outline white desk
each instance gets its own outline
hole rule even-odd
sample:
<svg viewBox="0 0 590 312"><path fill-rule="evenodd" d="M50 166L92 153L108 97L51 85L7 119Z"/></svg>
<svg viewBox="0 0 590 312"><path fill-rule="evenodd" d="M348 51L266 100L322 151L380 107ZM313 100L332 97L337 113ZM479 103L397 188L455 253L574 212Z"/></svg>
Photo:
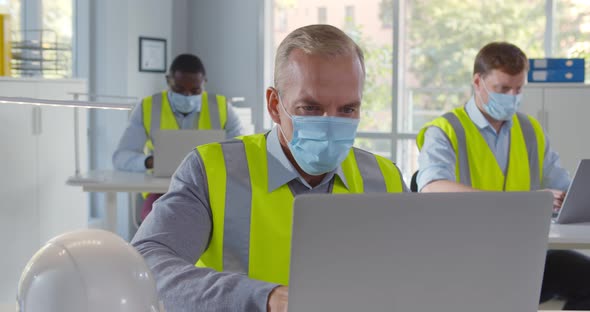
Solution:
<svg viewBox="0 0 590 312"><path fill-rule="evenodd" d="M91 172L78 176L71 177L67 180L67 184L73 186L81 186L84 192L106 192L106 223L107 228L115 233L117 224L116 215L116 192L142 192L163 193L167 192L171 178L158 178L142 173L137 173L118 171L91 171ZM590 249L590 224L571 224L566 225L552 224L551 227L548 241L550 249Z"/></svg>
<svg viewBox="0 0 590 312"><path fill-rule="evenodd" d="M105 208L106 229L116 233L117 225L117 211L116 192L129 192L138 193L142 192L159 193L167 193L170 182L170 178L157 178L144 173L140 173L117 171L104 171L92 171L82 175L69 177L66 183L72 186L81 186L84 192L104 192L106 196L106 210Z"/></svg>
<svg viewBox="0 0 590 312"><path fill-rule="evenodd" d="M582 224L552 224L550 229L549 238L549 249L590 249L590 223L584 223Z"/></svg>

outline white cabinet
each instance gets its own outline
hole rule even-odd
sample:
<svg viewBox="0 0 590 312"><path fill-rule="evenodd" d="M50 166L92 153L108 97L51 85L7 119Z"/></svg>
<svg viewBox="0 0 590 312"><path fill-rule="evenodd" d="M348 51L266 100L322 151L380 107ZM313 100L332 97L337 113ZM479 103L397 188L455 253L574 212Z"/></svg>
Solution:
<svg viewBox="0 0 590 312"><path fill-rule="evenodd" d="M0 105L0 157L0 233L4 238L3 250L0 260L0 303L13 302L16 291L15 281L18 281L18 274L17 270L22 268L28 259L39 246L39 213L38 209L36 176L37 164L37 147L35 143L36 138L32 135L33 113L33 107L29 106L15 105Z"/></svg>
<svg viewBox="0 0 590 312"><path fill-rule="evenodd" d="M544 100L543 95L543 89L530 87L527 85L524 91L523 101L519 110L524 113L528 114L536 118L542 122L543 116L543 104Z"/></svg>
<svg viewBox="0 0 590 312"><path fill-rule="evenodd" d="M579 160L583 158L590 158L590 145L584 140L590 132L590 85L578 84L528 84L525 90L522 111L527 113L539 119L548 136L552 148L559 153L562 164L572 175Z"/></svg>
<svg viewBox="0 0 590 312"><path fill-rule="evenodd" d="M37 162L38 166L37 173L37 184L40 186L37 193L39 203L40 223L40 241L44 242L61 233L86 226L88 221L88 196L79 189L66 185L65 180L75 173L74 135L74 109L62 107L43 107L41 118L41 128L37 137ZM80 145L81 159L86 161L86 133L79 135L85 139ZM85 116L86 108L77 113ZM85 132L85 125L79 128ZM86 165L81 168L86 172ZM86 119L80 115L78 119Z"/></svg>
<svg viewBox="0 0 590 312"><path fill-rule="evenodd" d="M18 279L26 263L33 253L49 239L61 233L88 226L88 198L80 189L67 186L65 182L75 171L74 152L74 108L8 104L0 104L0 235L6 240L0 258L0 304L14 303ZM69 92L86 92L87 88L85 80L56 80L0 78L0 96L52 99L73 99ZM82 109L78 112L80 123L80 159L87 159L86 145L87 109ZM87 167L83 160L83 170Z"/></svg>

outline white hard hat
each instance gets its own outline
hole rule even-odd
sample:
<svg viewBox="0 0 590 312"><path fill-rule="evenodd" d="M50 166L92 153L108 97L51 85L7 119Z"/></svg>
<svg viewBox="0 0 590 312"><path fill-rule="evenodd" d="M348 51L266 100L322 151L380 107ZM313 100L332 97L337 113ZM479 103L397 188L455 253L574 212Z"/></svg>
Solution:
<svg viewBox="0 0 590 312"><path fill-rule="evenodd" d="M163 305L159 302L155 282L149 269L140 254L122 239L114 234L103 230L82 230L64 234L53 238L34 255L26 266L19 281L17 299L18 311L27 312L79 312L83 311L94 312L112 311L129 312L164 312Z"/></svg>

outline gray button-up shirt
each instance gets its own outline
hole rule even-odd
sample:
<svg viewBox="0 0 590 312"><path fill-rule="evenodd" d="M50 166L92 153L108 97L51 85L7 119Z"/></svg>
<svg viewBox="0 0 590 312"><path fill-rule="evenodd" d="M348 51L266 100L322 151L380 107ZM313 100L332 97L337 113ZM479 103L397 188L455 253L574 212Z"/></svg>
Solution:
<svg viewBox="0 0 590 312"><path fill-rule="evenodd" d="M419 170L417 178L418 190L420 190L432 181L443 180L456 181L455 172L456 155L453 148L444 132L439 127L429 127L424 134L424 143L418 158ZM478 108L473 97L466 104L465 109L469 117L477 127L494 155L499 166L505 174L508 165L510 141L510 132L512 125L512 120L507 121L497 133ZM545 147L543 165L542 187L566 191L570 183L569 173L561 166L559 156L551 147L547 136L545 133Z"/></svg>
<svg viewBox="0 0 590 312"><path fill-rule="evenodd" d="M144 155L144 147L148 137L143 122L143 116L142 99L133 109L130 115L129 122L112 157L113 166L116 170L142 172L146 171L145 162L146 158L151 155ZM226 138L232 138L244 134L238 115L232 106L228 102L227 107L227 119L225 128L226 134ZM170 106L180 129L195 129L195 123L198 123L200 115L200 108L186 115L181 113L175 109L174 104ZM168 100L171 104L170 93L167 92Z"/></svg>
<svg viewBox="0 0 590 312"><path fill-rule="evenodd" d="M210 269L195 267L195 264L207 247L210 239L212 222L205 171L201 158L197 151L193 151L187 156L174 175L167 193L154 203L153 210L144 221L131 243L145 258L156 279L159 293L168 312L181 311L266 311L268 294L278 285L251 279L242 274L215 271ZM299 174L285 155L278 140L278 133L275 127L268 135L267 142L269 192L287 183L295 196L305 193L330 193L337 174L348 188L345 176L340 167L326 175L322 182L317 186L312 188ZM405 183L403 189L407 191Z"/></svg>

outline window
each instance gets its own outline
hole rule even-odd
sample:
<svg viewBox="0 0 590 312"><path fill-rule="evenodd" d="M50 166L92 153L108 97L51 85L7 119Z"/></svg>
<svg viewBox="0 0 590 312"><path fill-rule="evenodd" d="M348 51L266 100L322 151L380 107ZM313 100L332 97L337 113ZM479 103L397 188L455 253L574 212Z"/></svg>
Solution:
<svg viewBox="0 0 590 312"><path fill-rule="evenodd" d="M12 36L12 76L40 76L48 78L54 78L71 77L72 73L73 4L73 0L10 0Z"/></svg>
<svg viewBox="0 0 590 312"><path fill-rule="evenodd" d="M586 82L590 82L590 2L581 0L558 0L555 5L555 19L553 31L555 35L554 43L552 47L553 57L575 58L586 58L586 71L585 76Z"/></svg>
<svg viewBox="0 0 590 312"><path fill-rule="evenodd" d="M545 7L545 0L530 0L515 2L468 0L458 1L450 5L445 0L407 0L401 11L404 22L399 30L405 40L401 42L400 65L403 79L400 79L397 113L398 117L396 136L408 136L415 135L425 123L447 111L465 104L471 96L471 82L474 58L481 47L490 41L509 41L519 46L530 57L544 57ZM400 143L397 157L400 167L416 170L415 155L406 149L415 147Z"/></svg>
<svg viewBox="0 0 590 312"><path fill-rule="evenodd" d="M8 15L8 29L4 29L5 33L3 35L9 38L3 38L3 40L13 41L13 34L18 31L22 28L21 22L22 22L22 8L21 0L0 0L0 13Z"/></svg>
<svg viewBox="0 0 590 312"><path fill-rule="evenodd" d="M21 29L21 20L22 22L21 16L22 12L21 11L21 0L9 0L11 1L3 0L5 1L0 1L4 6L7 1L9 5L10 23L11 31L15 31Z"/></svg>
<svg viewBox="0 0 590 312"><path fill-rule="evenodd" d="M365 54L365 64L367 72L361 114L362 114L358 138L356 144L386 157L393 157L391 137L392 121L392 105L393 39L392 28L386 29L381 25L379 0L360 0L348 1L348 6L337 0L271 0L273 5L273 14L287 14L291 19L285 33L274 31L267 39L272 45L267 56L266 80L265 84L269 86L273 84L272 77L274 54L278 46L288 33L301 26L318 23L314 16L310 17L304 13L309 9L313 12L317 9L319 21L324 8L326 13L326 23L341 28L351 36L361 47ZM265 112L260 112L265 118L264 128L268 130L271 126L270 119ZM363 16L355 16L355 6L363 8ZM327 16L327 10L341 13Z"/></svg>
<svg viewBox="0 0 590 312"><path fill-rule="evenodd" d="M590 57L590 1L580 0L544 0L498 1L464 0L459 1L429 0L350 0L343 4L337 0L267 0L275 4L275 12L287 11L291 19L285 33L271 35L272 51L267 57L274 59L274 52L281 41L289 32L299 27L317 22L301 13L308 8L326 8L335 13L326 18L326 23L339 27L349 34L364 50L367 73L361 121L356 145L394 160L402 170L407 182L417 167L417 151L414 138L424 124L451 109L465 104L471 96L471 83L474 57L480 48L490 41L509 41L519 46L530 58L555 57ZM586 60L586 79L590 82L590 60ZM272 85L271 75L267 74L267 84ZM268 117L264 128L270 128ZM318 21L321 15L318 9Z"/></svg>
<svg viewBox="0 0 590 312"><path fill-rule="evenodd" d="M345 27L346 29L350 29L355 27L355 10L354 6L346 6L345 9Z"/></svg>
<svg viewBox="0 0 590 312"><path fill-rule="evenodd" d="M73 8L73 4L72 0L42 0L43 15L42 20L43 29L47 30L44 40L48 40L51 45L55 45L55 50L51 51L47 55L48 58L55 61L52 65L57 70L53 71L48 71L46 76L64 77L68 77L72 75L72 49L73 27L73 17L72 12Z"/></svg>
<svg viewBox="0 0 590 312"><path fill-rule="evenodd" d="M276 26L277 24L277 28L276 30L283 33L286 32L288 27L287 14L286 12L278 12L277 17L278 20L277 21Z"/></svg>
<svg viewBox="0 0 590 312"><path fill-rule="evenodd" d="M381 22L382 27L385 28L392 28L393 26L393 16L394 12L393 1L385 0L381 0L379 4L379 18Z"/></svg>
<svg viewBox="0 0 590 312"><path fill-rule="evenodd" d="M326 7L319 7L318 10L318 22L319 24L323 24L327 23L327 11Z"/></svg>

